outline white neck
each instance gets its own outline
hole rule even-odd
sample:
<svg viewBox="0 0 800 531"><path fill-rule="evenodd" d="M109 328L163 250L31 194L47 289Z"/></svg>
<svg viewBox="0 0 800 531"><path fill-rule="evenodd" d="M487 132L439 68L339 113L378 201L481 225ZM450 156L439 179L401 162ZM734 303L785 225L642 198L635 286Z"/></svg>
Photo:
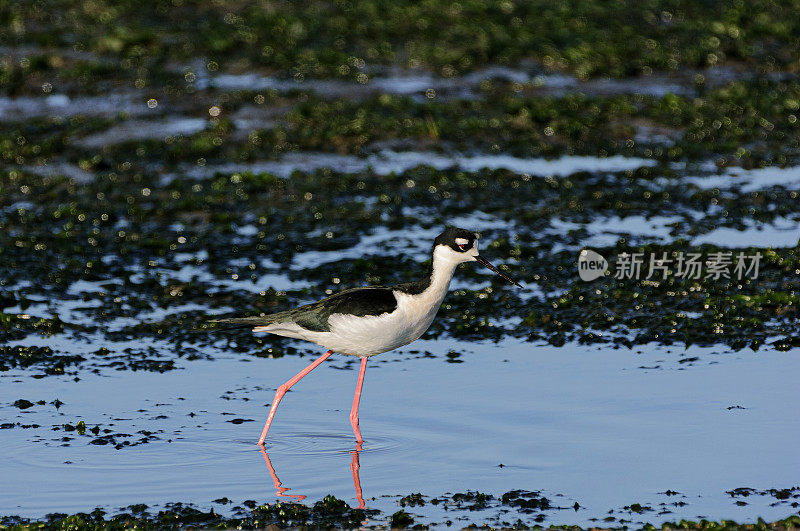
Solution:
<svg viewBox="0 0 800 531"><path fill-rule="evenodd" d="M434 251L432 259L432 269L431 284L424 292L436 298L443 299L449 287L450 282L453 276L455 269L461 261L455 258L453 253L449 248L442 246L437 246Z"/></svg>
<svg viewBox="0 0 800 531"><path fill-rule="evenodd" d="M446 294L456 266L463 260L452 250L444 246L437 246L434 250L432 260L432 269L430 283L422 293L412 294L395 292L398 300L400 312L403 316L403 322L397 326L402 330L401 335L405 344L418 338L427 330L434 318Z"/></svg>

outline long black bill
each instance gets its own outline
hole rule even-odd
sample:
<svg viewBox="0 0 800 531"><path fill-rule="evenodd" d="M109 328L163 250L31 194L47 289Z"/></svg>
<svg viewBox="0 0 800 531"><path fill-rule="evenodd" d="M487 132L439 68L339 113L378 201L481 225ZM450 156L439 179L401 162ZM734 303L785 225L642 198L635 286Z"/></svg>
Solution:
<svg viewBox="0 0 800 531"><path fill-rule="evenodd" d="M475 260L480 264L489 269L507 281L521 288L522 286L503 273L494 266L488 261L480 256L475 256Z"/></svg>

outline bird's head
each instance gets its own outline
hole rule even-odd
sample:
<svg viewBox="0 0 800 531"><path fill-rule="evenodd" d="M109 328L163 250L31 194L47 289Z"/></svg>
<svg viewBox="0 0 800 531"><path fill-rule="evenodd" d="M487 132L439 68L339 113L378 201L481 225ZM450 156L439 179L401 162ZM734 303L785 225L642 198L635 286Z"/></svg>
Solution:
<svg viewBox="0 0 800 531"><path fill-rule="evenodd" d="M478 234L468 230L455 227L449 227L434 240L433 261L440 260L456 264L473 261L477 262L495 273L511 283L521 287L522 286L500 271L489 262L480 256L478 250L477 241L479 237Z"/></svg>

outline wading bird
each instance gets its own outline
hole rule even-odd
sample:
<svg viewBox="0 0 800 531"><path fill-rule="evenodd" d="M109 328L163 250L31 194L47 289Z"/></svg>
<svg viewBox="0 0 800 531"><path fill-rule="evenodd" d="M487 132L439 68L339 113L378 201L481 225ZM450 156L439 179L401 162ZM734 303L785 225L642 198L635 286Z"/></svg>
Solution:
<svg viewBox="0 0 800 531"><path fill-rule="evenodd" d="M263 316L215 320L215 323L251 328L255 332L262 332L309 341L325 347L327 352L278 388L258 443L263 446L278 406L286 392L296 383L336 352L361 358L360 369L350 416L351 424L358 443L364 442L359 427L359 405L368 358L401 347L418 339L430 326L445 296L455 269L460 263L474 261L484 266L511 283L522 287L479 255L477 247L478 234L464 229L449 227L434 240L430 267L424 277L417 281L391 286L362 287L344 290L319 301L282 312Z"/></svg>

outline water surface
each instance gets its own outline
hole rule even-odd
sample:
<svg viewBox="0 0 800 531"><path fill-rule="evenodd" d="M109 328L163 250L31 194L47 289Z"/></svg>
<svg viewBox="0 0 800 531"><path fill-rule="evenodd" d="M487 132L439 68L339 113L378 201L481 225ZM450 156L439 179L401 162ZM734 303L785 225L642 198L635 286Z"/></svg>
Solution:
<svg viewBox="0 0 800 531"><path fill-rule="evenodd" d="M558 507L581 506L580 510L546 510L548 523L591 525L590 518L636 503L654 508L634 518L654 522L681 518L748 519L755 513L768 520L783 516L788 508L769 496L752 496L740 507L727 492L739 487L762 489L793 486L800 461L789 440L800 436L800 426L792 412L799 395L792 376L800 369L795 352L730 354L714 348L692 348L685 352L652 345L632 351L569 345L562 348L509 341L496 344L422 340L410 348L370 359L362 400L361 426L366 440L359 455L359 480L367 506L394 512L399 495L421 492L428 496L476 490L497 496L512 489L539 491ZM181 362L179 369L161 374L151 372L84 374L78 382L63 376L34 381L22 374L4 373L0 394L4 422L16 424L3 431L7 457L3 474L18 486L3 497L2 513L40 516L53 511L74 512L98 506L114 509L136 501L158 505L176 498L206 507L222 495L234 501L278 499L270 471L255 443L275 388L312 359L293 357L264 360L219 352L213 361ZM294 387L282 403L266 447L270 464L288 494L305 496L311 501L332 493L358 507L351 468L355 444L347 417L357 370L354 359L336 355ZM81 421L113 436L111 444L91 444L100 437L62 429ZM439 506L428 505L411 510L431 523L454 517ZM10 403L20 398L49 403L20 410ZM116 450L114 444L126 441L133 443ZM58 410L49 402L63 401Z"/></svg>

